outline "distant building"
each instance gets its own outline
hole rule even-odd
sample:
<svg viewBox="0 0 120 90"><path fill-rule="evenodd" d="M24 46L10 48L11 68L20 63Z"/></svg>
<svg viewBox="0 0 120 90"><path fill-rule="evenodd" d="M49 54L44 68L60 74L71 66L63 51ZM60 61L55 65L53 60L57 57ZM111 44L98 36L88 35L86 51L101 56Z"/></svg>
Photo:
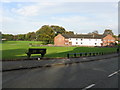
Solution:
<svg viewBox="0 0 120 90"><path fill-rule="evenodd" d="M54 45L57 46L105 46L115 44L115 38L111 35L109 34L105 36L102 34L79 34L73 35L75 34L71 35L73 34L69 35L65 34L58 34L54 39Z"/></svg>
<svg viewBox="0 0 120 90"><path fill-rule="evenodd" d="M5 41L7 39L3 38L2 41Z"/></svg>

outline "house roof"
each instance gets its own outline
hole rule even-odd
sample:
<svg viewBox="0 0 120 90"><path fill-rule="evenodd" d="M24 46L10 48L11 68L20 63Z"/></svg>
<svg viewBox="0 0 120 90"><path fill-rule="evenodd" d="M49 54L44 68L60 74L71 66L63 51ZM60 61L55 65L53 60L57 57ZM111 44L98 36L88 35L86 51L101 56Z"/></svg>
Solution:
<svg viewBox="0 0 120 90"><path fill-rule="evenodd" d="M62 34L63 37L68 38L87 38L96 39L100 39L104 37L103 34L69 34L71 35L66 34Z"/></svg>

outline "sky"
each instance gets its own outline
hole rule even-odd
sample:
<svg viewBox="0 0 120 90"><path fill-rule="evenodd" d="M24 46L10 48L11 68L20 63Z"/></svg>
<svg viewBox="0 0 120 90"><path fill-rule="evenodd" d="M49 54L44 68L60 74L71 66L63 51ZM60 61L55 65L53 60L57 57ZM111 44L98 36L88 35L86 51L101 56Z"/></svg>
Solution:
<svg viewBox="0 0 120 90"><path fill-rule="evenodd" d="M74 32L79 34L83 33L87 33L92 32L96 30L100 33L102 34L103 33L105 29L110 29L114 32L113 33L117 35L118 33L118 2L98 2L92 1L94 2L89 2L67 1L58 1L52 0L51 2L47 0L41 1L41 2L36 0L32 1L30 0L29 2L25 0L23 1L6 0L2 0L0 6L0 26L0 31L5 34L14 34L12 35L21 34L25 34L29 32L35 32L39 29L44 25L56 25L64 27L67 31L74 31Z"/></svg>

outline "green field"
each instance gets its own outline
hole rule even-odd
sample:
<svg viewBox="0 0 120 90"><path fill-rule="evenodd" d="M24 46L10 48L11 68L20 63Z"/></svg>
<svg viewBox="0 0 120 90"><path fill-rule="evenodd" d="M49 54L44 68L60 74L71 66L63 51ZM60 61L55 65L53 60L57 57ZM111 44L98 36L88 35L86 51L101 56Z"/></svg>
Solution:
<svg viewBox="0 0 120 90"><path fill-rule="evenodd" d="M2 44L2 48L0 49L2 52L2 59L5 60L14 59L23 58L27 58L27 55L25 53L28 49L29 48L45 48L47 49L47 53L46 53L45 57L56 57L54 58L61 57L66 57L67 53L71 53L75 52L73 53L88 52L115 52L116 50L116 48L106 48L90 47L55 47L41 46L37 47L39 46L33 47L28 45L31 43L34 44L39 44L39 45L43 42L37 41L4 41L4 43L3 41L1 45L0 43L1 46ZM37 57L41 55L38 54L32 54L32 57Z"/></svg>

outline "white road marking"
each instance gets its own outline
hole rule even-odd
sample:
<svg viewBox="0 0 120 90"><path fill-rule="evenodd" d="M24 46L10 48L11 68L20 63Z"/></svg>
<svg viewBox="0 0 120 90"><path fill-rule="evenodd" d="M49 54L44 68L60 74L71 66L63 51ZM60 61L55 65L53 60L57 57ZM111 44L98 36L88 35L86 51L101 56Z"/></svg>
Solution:
<svg viewBox="0 0 120 90"><path fill-rule="evenodd" d="M94 84L92 84L88 86L81 90L86 90L93 87L94 86L96 85Z"/></svg>
<svg viewBox="0 0 120 90"><path fill-rule="evenodd" d="M92 84L88 86L81 90L86 90L93 87L94 86L96 85L94 84ZM120 70L119 70L107 76L110 77L118 73L119 71L120 73Z"/></svg>
<svg viewBox="0 0 120 90"><path fill-rule="evenodd" d="M117 71L107 76L110 77L118 73L120 70Z"/></svg>

